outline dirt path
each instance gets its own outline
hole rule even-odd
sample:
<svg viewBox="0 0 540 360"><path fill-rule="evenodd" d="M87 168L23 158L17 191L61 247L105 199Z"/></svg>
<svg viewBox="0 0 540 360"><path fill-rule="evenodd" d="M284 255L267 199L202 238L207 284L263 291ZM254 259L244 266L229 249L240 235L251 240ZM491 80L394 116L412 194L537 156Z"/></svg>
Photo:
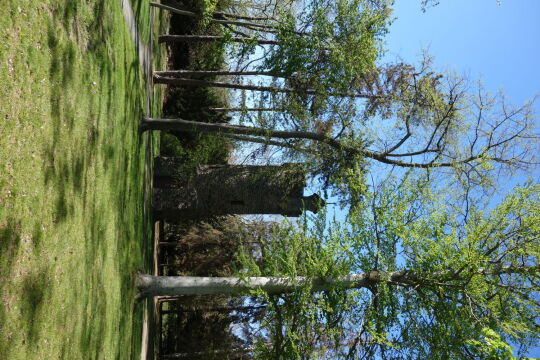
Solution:
<svg viewBox="0 0 540 360"><path fill-rule="evenodd" d="M152 86L152 47L147 44L152 44L152 31L150 31L150 39L142 39L138 31L135 16L129 0L119 0L121 5L125 21L132 40L135 46L145 79L145 99L145 116L152 116L151 111L151 104L153 91ZM141 352L140 356L141 360L149 360L154 358L153 354L149 353L150 329L153 317L154 306L153 301L146 300L144 304L142 324L143 328L142 333L142 339ZM148 133L141 134L147 138L146 144L145 169L144 179L145 183L144 204L144 218L145 220L149 213L150 196L152 187L151 183L152 181L152 137ZM151 8L151 20L150 29L153 29L154 8ZM144 233L148 233L147 229L143 229ZM148 241L153 241L153 239L145 239ZM143 224L148 223L143 220ZM148 245L143 248L147 249Z"/></svg>

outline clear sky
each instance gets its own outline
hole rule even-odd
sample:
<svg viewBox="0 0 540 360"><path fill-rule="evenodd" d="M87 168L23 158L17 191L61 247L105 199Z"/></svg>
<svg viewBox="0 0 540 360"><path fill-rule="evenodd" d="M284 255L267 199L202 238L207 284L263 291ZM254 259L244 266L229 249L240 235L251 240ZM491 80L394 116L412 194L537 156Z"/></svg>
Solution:
<svg viewBox="0 0 540 360"><path fill-rule="evenodd" d="M392 57L399 55L405 60L410 61L417 59L422 49L429 48L429 52L433 55L439 68L449 68L461 73L469 74L471 78L482 78L487 89L493 90L504 89L513 103L519 104L536 94L540 94L540 0L441 0L439 5L429 9L423 14L420 10L419 0L398 0L395 5L393 14L396 18L387 37L387 56ZM535 108L540 109L539 103Z"/></svg>
<svg viewBox="0 0 540 360"><path fill-rule="evenodd" d="M396 0L393 14L396 18L386 38L387 58L393 60L398 56L409 63L419 59L423 49L429 49L429 53L435 57L435 68L453 70L460 74L466 74L471 79L481 78L486 89L493 92L502 88L513 105L520 105L535 95L540 95L540 0L441 0L439 5L429 9L424 13L420 10L420 0ZM528 174L517 174L509 183L523 182L529 175L539 181L540 171L537 169ZM540 348L534 348L527 354L532 357L540 357ZM535 105L537 116L540 115L540 98Z"/></svg>

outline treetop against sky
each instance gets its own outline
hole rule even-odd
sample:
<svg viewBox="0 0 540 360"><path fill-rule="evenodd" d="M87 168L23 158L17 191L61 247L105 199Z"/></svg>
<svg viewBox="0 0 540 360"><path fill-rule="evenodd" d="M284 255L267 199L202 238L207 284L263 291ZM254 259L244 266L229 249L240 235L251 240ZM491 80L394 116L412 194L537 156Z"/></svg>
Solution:
<svg viewBox="0 0 540 360"><path fill-rule="evenodd" d="M463 43L466 49L477 49L493 31L493 26L478 17L480 6L461 3L462 7L453 6L452 10L461 9L463 14L448 13L448 4L442 3L422 14L418 6L403 2L392 3L393 11L374 12L377 22L389 15L393 21L387 39L385 55L377 60L378 67L374 77L367 57L359 62L360 68L350 68L353 77L327 70L338 68L330 62L319 69L327 53L333 49L342 50L330 58L346 60L340 56L347 53L349 43L338 40L338 46L332 47L338 33L348 35L330 22L337 19L351 26L351 8L378 2L342 1L336 6L325 1L312 1L305 8L314 7L294 21L285 17L284 25L271 32L250 29L249 33L280 40L280 45L259 47L253 57L263 56L262 60L253 62L251 57L237 62L259 69L259 76L252 77L246 73L241 79L248 84L261 83L273 86L250 95L244 90L236 99L245 105L257 108L284 109L250 115L242 114L240 120L263 129L298 130L316 132L349 140L340 142L341 149L354 149L362 156L391 165L421 167L436 167L476 160L475 171L462 170L461 175L466 181L480 182L474 172L487 170L491 165L484 162L493 161L510 166L510 172L534 163L535 144L530 136L538 135L533 112L533 103L523 103L525 97L521 96L515 107L510 106L515 89L510 89L506 95L489 93L493 88L487 88L464 76L454 75L470 69L461 69L459 61L454 73L437 70L437 65L448 60L438 47L433 53L435 61L427 66L422 56L410 56L421 51L416 41L432 36L433 43L438 42L441 34L452 34L452 39L443 44L442 49ZM331 164L343 164L338 159L350 158L350 154L331 155L323 149L333 141L320 142L314 145L299 137L292 140L266 142L295 154L305 161L306 153L317 154L317 158L328 157L323 162L312 162L316 171L336 172ZM477 20L478 31L474 27L457 26L462 19L469 26L470 12ZM236 136L236 138L261 143L265 141L259 137ZM465 61L472 59L469 51L454 51ZM380 45L368 42L360 46L371 51ZM518 25L514 11L507 15L511 24ZM357 99L346 99L343 88L347 88ZM489 9L505 7L483 2L484 8ZM354 25L366 29L366 21L358 20ZM381 87L375 89L371 85L378 76ZM275 94L279 86L288 88L285 93ZM333 9L327 14L321 14L320 9ZM371 37L362 35L358 44ZM198 80L181 79L194 85ZM379 29L374 31L379 37L385 33ZM274 79L263 77L262 69ZM437 18L442 26L433 22L430 17ZM392 76L400 71L402 78ZM354 64L354 57L345 62ZM503 69L498 67L496 73L500 74ZM406 60L395 58L402 55ZM508 35L515 27L511 26Z"/></svg>

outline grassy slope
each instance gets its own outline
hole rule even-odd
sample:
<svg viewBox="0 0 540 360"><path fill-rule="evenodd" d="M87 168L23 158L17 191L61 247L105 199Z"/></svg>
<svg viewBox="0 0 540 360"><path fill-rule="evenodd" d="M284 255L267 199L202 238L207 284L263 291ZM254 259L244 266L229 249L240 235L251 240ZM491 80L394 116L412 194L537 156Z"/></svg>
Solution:
<svg viewBox="0 0 540 360"><path fill-rule="evenodd" d="M143 265L143 172L147 138L137 135L137 126L144 107L142 76L133 46L123 21L119 1L101 0L72 1L4 0L0 3L0 345L0 359L91 359L128 359L137 357L140 346L140 305L133 303L132 274Z"/></svg>

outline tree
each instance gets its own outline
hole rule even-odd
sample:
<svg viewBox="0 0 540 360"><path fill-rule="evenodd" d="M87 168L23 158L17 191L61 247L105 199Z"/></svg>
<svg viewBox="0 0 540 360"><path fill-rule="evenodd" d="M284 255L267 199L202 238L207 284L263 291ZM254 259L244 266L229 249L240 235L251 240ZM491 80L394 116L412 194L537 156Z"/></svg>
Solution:
<svg viewBox="0 0 540 360"><path fill-rule="evenodd" d="M213 15L210 21L251 30L251 35L241 32L242 36L232 36L231 32L236 30L227 30L223 36L208 36L204 35L178 36L166 35L161 37L161 41L222 41L226 44L238 43L239 47L230 58L235 59L237 70L233 71L208 72L203 69L196 71L179 71L155 72L154 83L187 86L210 86L266 92L265 96L278 92L283 94L279 97L272 96L276 102L287 111L300 100L304 104L314 101L315 94L318 107L323 107L328 96L363 96L347 92L360 74L372 70L379 51L381 37L386 31L389 11L384 1L346 0L333 1L327 0L317 0L306 3L301 1L279 2L270 2L269 7L275 9L272 17L254 16L259 20L255 23L251 22L224 20L220 17L228 18L226 14ZM207 81L192 78L219 74L233 76L239 79L247 79L247 83L233 80L226 82ZM257 46L263 46L263 57L257 61L249 57ZM199 16L195 13L172 8L168 6L156 4L169 10L189 16ZM256 78L255 83L248 78L263 75L273 79ZM232 59L231 67L235 67Z"/></svg>
<svg viewBox="0 0 540 360"><path fill-rule="evenodd" d="M265 244L261 261L245 259L246 270L237 278L177 278L138 276L138 286L143 296L169 293L226 293L249 292L268 304L254 352L262 358L293 358L325 356L344 358L474 358L482 351L487 334L495 340L492 330L501 341L520 345L521 352L538 341L540 228L540 185L531 183L517 189L490 212L469 207L467 217L457 216L455 207L446 196L433 190L426 179L411 175L402 180L386 180L385 186L365 194L365 201L351 209L346 224L317 217L313 222L282 226ZM500 346L493 352L505 350Z"/></svg>
<svg viewBox="0 0 540 360"><path fill-rule="evenodd" d="M261 59L242 65L242 60L238 60L237 69L220 71L182 70L155 72L154 82L187 86L210 86L254 91L260 94L250 97L243 92L238 105L221 111L240 114L239 123L251 126L197 124L178 119L144 119L141 129L218 132L236 140L256 144L264 151L271 146L280 148L279 154L292 161L304 163L314 179L321 181L324 190L330 188L344 197L348 196L347 177L363 176L370 163L380 163L394 167L432 169L447 169L444 174L453 173L457 182L468 185L488 183L491 168L524 168L536 162L533 139L539 137L533 128L532 101L520 107L510 107L502 94L491 96L480 85L471 92L471 84L453 75L443 76L432 69L430 57L425 56L418 66L401 63L374 66L380 50L380 39L384 34L391 9L386 1L351 0L318 0L303 4L279 7L272 1L270 8L274 9L271 16L254 15L264 26L252 30L250 41L228 35L220 36L223 41L239 42L247 46L239 53L250 54L249 46L265 46ZM209 81L204 77L218 75L236 76L246 81ZM183 37L183 41L218 41L216 37ZM213 20L222 20L228 15L214 14Z"/></svg>
<svg viewBox="0 0 540 360"><path fill-rule="evenodd" d="M437 169L449 169L460 183L481 184L486 182L492 169L527 168L536 162L536 142L538 136L534 127L533 100L519 107L513 107L506 102L504 94L490 95L478 84L476 95L466 90L471 86L465 80L451 76L444 77L432 71L429 59L425 59L418 68L402 63L381 67L376 71L365 74L358 79L362 89L363 101L343 99L342 103L334 102L333 111L317 117L308 116L284 117L277 119L272 111L268 118L260 114L253 126L225 124L208 124L179 119L144 119L140 129L172 130L217 133L245 142L281 148L281 154L305 163L313 176L323 180L325 187L332 185L338 189L344 186L343 194L347 193L347 178L362 175L371 162L404 168Z"/></svg>
<svg viewBox="0 0 540 360"><path fill-rule="evenodd" d="M305 178L301 167L294 164L285 164L280 166L226 165L214 165L200 166L194 178L183 184L174 184L174 180L170 180L168 186L163 188L154 187L154 218L172 222L182 220L232 214L279 214L289 216L300 216L303 210L317 212L322 204L319 195L304 196ZM156 159L156 175L166 174L173 175L178 174L179 168L174 166L184 160L180 158L162 158Z"/></svg>

